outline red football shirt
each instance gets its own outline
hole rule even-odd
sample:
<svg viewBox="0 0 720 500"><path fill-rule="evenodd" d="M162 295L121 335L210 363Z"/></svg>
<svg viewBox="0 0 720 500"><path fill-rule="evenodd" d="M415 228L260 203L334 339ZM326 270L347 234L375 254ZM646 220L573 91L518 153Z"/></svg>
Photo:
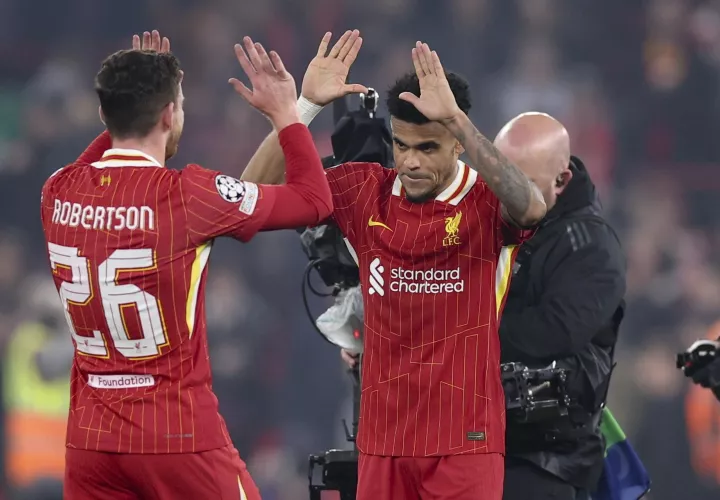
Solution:
<svg viewBox="0 0 720 500"><path fill-rule="evenodd" d="M365 319L361 409L357 447L366 454L393 456L434 456L505 451L505 400L500 376L499 315L503 306L516 247L533 233L512 228L502 220L499 201L475 171L459 161L457 174L452 184L432 201L411 204L405 197L396 171L373 164L344 164L327 171L333 197L334 218L357 254L363 292Z"/></svg>
<svg viewBox="0 0 720 500"><path fill-rule="evenodd" d="M230 442L224 421L218 412L218 402L212 390L206 333L204 295L206 272L213 238L226 235L246 242L259 230L271 211L275 191L193 165L179 171L163 168L159 162L139 151L110 149L109 136L101 136L75 164L59 170L44 184L42 200L42 217L54 279L60 295L76 349L71 376L71 402L66 445L73 448L126 453L172 453L195 452L227 446Z"/></svg>

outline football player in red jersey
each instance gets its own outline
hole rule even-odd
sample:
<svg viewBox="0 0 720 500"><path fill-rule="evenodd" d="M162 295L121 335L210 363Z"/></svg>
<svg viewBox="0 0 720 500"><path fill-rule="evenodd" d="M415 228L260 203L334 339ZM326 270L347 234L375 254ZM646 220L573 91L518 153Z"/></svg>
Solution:
<svg viewBox="0 0 720 500"><path fill-rule="evenodd" d="M411 52L416 71L399 79L390 91L388 101L394 144L395 170L375 164L347 163L327 170L334 203L333 218L354 248L359 264L365 315L361 410L357 444L360 452L358 500L413 499L498 500L502 497L505 426L505 402L500 376L498 324L517 246L533 234L528 230L543 218L547 208L538 187L474 127L467 115L470 105L468 84L462 78L444 71L437 55L420 41ZM344 83L348 71L321 48L305 76L301 98L314 105L313 114L330 102L324 90ZM243 178L256 181L280 182L283 170L277 143L271 135L256 153ZM326 72L322 85L313 69L317 61L333 70ZM472 167L457 159L465 151Z"/></svg>
<svg viewBox="0 0 720 500"><path fill-rule="evenodd" d="M332 213L332 200L319 157L306 126L299 123L295 83L278 56L245 37L243 46L235 45L235 53L252 86L252 91L236 79L230 81L243 98L269 118L278 133L289 172L286 186L267 186L244 182L192 164L180 171L165 168L165 161L176 152L183 127L182 73L177 59L169 51L169 41L155 32L134 38L132 50L122 50L105 59L95 81L106 131L72 164L57 171L42 189L41 215L52 271L76 350L71 377L71 401L67 435L65 499L74 500L260 499L258 491L230 440L212 388L206 333L204 290L213 238L225 236L248 242L258 231L296 227L321 221Z"/></svg>

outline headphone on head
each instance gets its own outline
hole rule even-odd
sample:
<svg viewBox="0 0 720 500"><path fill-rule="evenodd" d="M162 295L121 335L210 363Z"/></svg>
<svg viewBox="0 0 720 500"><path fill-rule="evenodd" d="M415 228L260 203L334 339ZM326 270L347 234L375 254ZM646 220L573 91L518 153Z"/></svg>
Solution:
<svg viewBox="0 0 720 500"><path fill-rule="evenodd" d="M555 184L557 188L565 186L566 183L564 178L563 175L559 175L556 179Z"/></svg>

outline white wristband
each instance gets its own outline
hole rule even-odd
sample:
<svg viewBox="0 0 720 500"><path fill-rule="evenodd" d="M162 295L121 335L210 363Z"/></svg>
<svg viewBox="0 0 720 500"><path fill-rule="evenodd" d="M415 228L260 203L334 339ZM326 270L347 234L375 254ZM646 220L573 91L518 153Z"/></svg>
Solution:
<svg viewBox="0 0 720 500"><path fill-rule="evenodd" d="M300 96L297 103L297 107L300 119L300 120L304 125L308 126L317 115L322 111L323 107L315 104L311 102L302 96Z"/></svg>

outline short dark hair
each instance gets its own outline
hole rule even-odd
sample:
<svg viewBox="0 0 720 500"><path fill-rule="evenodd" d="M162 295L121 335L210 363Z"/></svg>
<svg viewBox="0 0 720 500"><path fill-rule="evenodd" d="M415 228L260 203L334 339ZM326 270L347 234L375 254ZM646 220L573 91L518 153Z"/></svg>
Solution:
<svg viewBox="0 0 720 500"><path fill-rule="evenodd" d="M145 137L159 121L161 112L168 104L177 100L181 75L179 60L171 53L158 53L153 51L123 50L111 55L104 60L95 79L95 89L98 95L106 126L114 138Z"/></svg>
<svg viewBox="0 0 720 500"><path fill-rule="evenodd" d="M420 92L419 79L415 72L408 72L399 78L392 86L389 90L386 101L389 113L391 116L403 121L419 125L427 123L430 121L410 103L399 98L399 95L404 92L409 92L419 96ZM471 100L469 84L462 76L452 72L446 72L446 76L452 92L460 109L467 115L471 108Z"/></svg>

